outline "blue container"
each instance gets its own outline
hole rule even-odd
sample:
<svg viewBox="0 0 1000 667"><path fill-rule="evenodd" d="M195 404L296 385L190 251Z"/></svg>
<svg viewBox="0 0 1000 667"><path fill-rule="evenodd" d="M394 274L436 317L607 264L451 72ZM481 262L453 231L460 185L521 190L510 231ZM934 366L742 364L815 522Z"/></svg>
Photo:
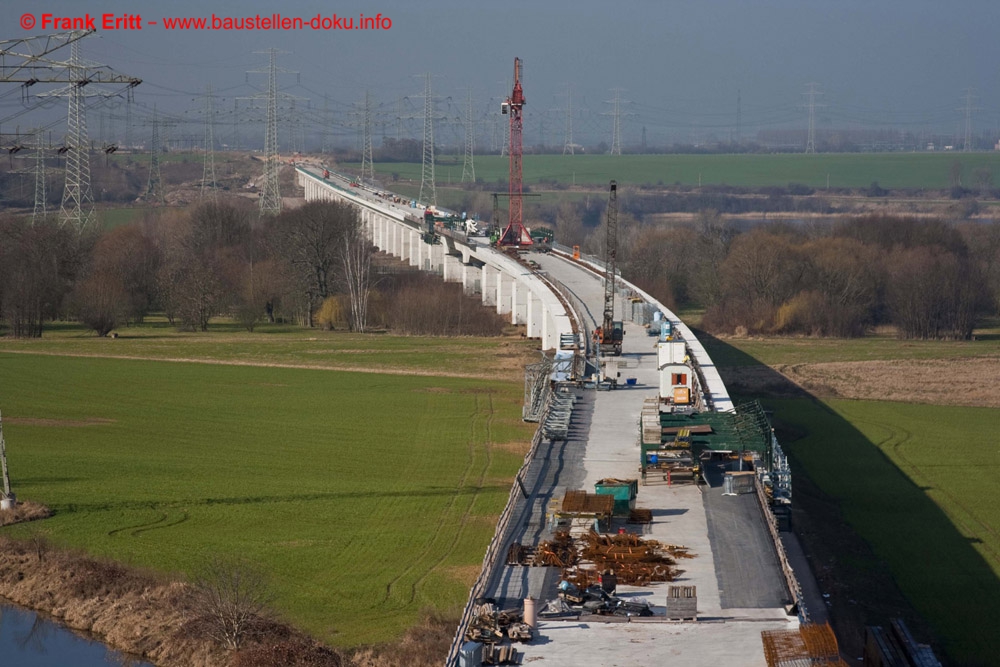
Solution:
<svg viewBox="0 0 1000 667"><path fill-rule="evenodd" d="M637 382L637 378L632 377L634 378L626 378L626 385L629 386L635 386Z"/></svg>
<svg viewBox="0 0 1000 667"><path fill-rule="evenodd" d="M649 455L649 463L654 465L658 464L658 455L655 453Z"/></svg>

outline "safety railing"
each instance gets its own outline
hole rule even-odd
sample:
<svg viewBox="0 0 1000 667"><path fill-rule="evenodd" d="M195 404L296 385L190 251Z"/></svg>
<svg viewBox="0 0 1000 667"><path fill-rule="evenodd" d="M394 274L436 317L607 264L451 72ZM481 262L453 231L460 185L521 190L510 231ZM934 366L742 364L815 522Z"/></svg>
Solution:
<svg viewBox="0 0 1000 667"><path fill-rule="evenodd" d="M548 413L555 405L557 410L562 410L564 406L551 398L556 395L550 391L550 397L545 416L535 433L530 447L516 476L509 495L507 503L498 521L494 536L486 551L480 575L470 590L470 594L448 653L445 666L450 667L456 666L465 635L472 618L476 600L484 595L502 552L502 547L507 535L519 494L525 494L523 481L527 470L532 461L543 438L549 416Z"/></svg>
<svg viewBox="0 0 1000 667"><path fill-rule="evenodd" d="M798 608L798 614L803 623L809 623L809 615L800 584L788 559L787 553L781 540L777 518L772 510L763 484L758 475L754 475L757 497L775 547L782 572L791 595Z"/></svg>

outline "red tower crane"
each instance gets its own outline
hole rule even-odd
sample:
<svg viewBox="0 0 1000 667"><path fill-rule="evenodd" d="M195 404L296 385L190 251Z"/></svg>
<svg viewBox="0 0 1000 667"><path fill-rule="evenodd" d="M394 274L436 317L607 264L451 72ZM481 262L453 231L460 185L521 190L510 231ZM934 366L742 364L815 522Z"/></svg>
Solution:
<svg viewBox="0 0 1000 667"><path fill-rule="evenodd" d="M514 68L513 89L511 95L501 104L501 113L509 114L510 132L509 159L509 223L499 240L499 245L513 247L532 246L532 239L523 224L522 157L522 111L525 100L520 79L521 62L519 58L514 58Z"/></svg>

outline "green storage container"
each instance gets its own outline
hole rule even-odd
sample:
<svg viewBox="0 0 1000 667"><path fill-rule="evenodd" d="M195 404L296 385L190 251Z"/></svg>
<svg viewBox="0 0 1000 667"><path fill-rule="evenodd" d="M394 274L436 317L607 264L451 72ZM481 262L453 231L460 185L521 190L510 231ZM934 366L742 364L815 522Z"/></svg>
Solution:
<svg viewBox="0 0 1000 667"><path fill-rule="evenodd" d="M634 479L624 480L607 479L601 480L595 484L595 493L603 495L611 495L615 498L613 513L616 516L628 516L630 512L634 508L638 490L638 481Z"/></svg>

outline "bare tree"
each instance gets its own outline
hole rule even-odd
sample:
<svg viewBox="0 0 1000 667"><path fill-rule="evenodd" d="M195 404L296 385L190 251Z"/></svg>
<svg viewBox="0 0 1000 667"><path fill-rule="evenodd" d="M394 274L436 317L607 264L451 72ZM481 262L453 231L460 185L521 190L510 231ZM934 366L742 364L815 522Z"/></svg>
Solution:
<svg viewBox="0 0 1000 667"><path fill-rule="evenodd" d="M350 321L352 330L363 334L367 328L369 298L372 285L371 259L372 255L372 245L360 227L356 227L347 234L342 246L341 257L350 306Z"/></svg>
<svg viewBox="0 0 1000 667"><path fill-rule="evenodd" d="M274 247L273 255L284 257L292 269L299 289L306 299L306 326L313 326L313 312L323 300L336 291L337 283L343 276L340 264L346 237L361 226L356 208L349 204L337 202L311 202L299 208L275 217L269 229Z"/></svg>
<svg viewBox="0 0 1000 667"><path fill-rule="evenodd" d="M206 635L233 651L239 648L255 621L263 615L271 600L265 576L260 570L242 561L214 558L203 566L194 583L197 596L196 613L203 624Z"/></svg>
<svg viewBox="0 0 1000 667"><path fill-rule="evenodd" d="M132 224L116 228L105 233L97 240L93 253L93 273L117 279L126 293L121 301L124 308L124 314L130 322L140 323L152 307L156 294L156 276L162 261L162 255L154 240L145 234L141 225Z"/></svg>
<svg viewBox="0 0 1000 667"><path fill-rule="evenodd" d="M69 229L60 228L47 221L32 225L21 219L4 218L0 223L0 311L15 337L41 337L44 320L58 315L64 297L76 274L82 239L72 234Z"/></svg>
<svg viewBox="0 0 1000 667"><path fill-rule="evenodd" d="M98 336L104 337L114 329L126 318L128 309L128 296L125 286L119 278L107 271L98 271L77 283L71 295L72 307L80 321L96 332Z"/></svg>

